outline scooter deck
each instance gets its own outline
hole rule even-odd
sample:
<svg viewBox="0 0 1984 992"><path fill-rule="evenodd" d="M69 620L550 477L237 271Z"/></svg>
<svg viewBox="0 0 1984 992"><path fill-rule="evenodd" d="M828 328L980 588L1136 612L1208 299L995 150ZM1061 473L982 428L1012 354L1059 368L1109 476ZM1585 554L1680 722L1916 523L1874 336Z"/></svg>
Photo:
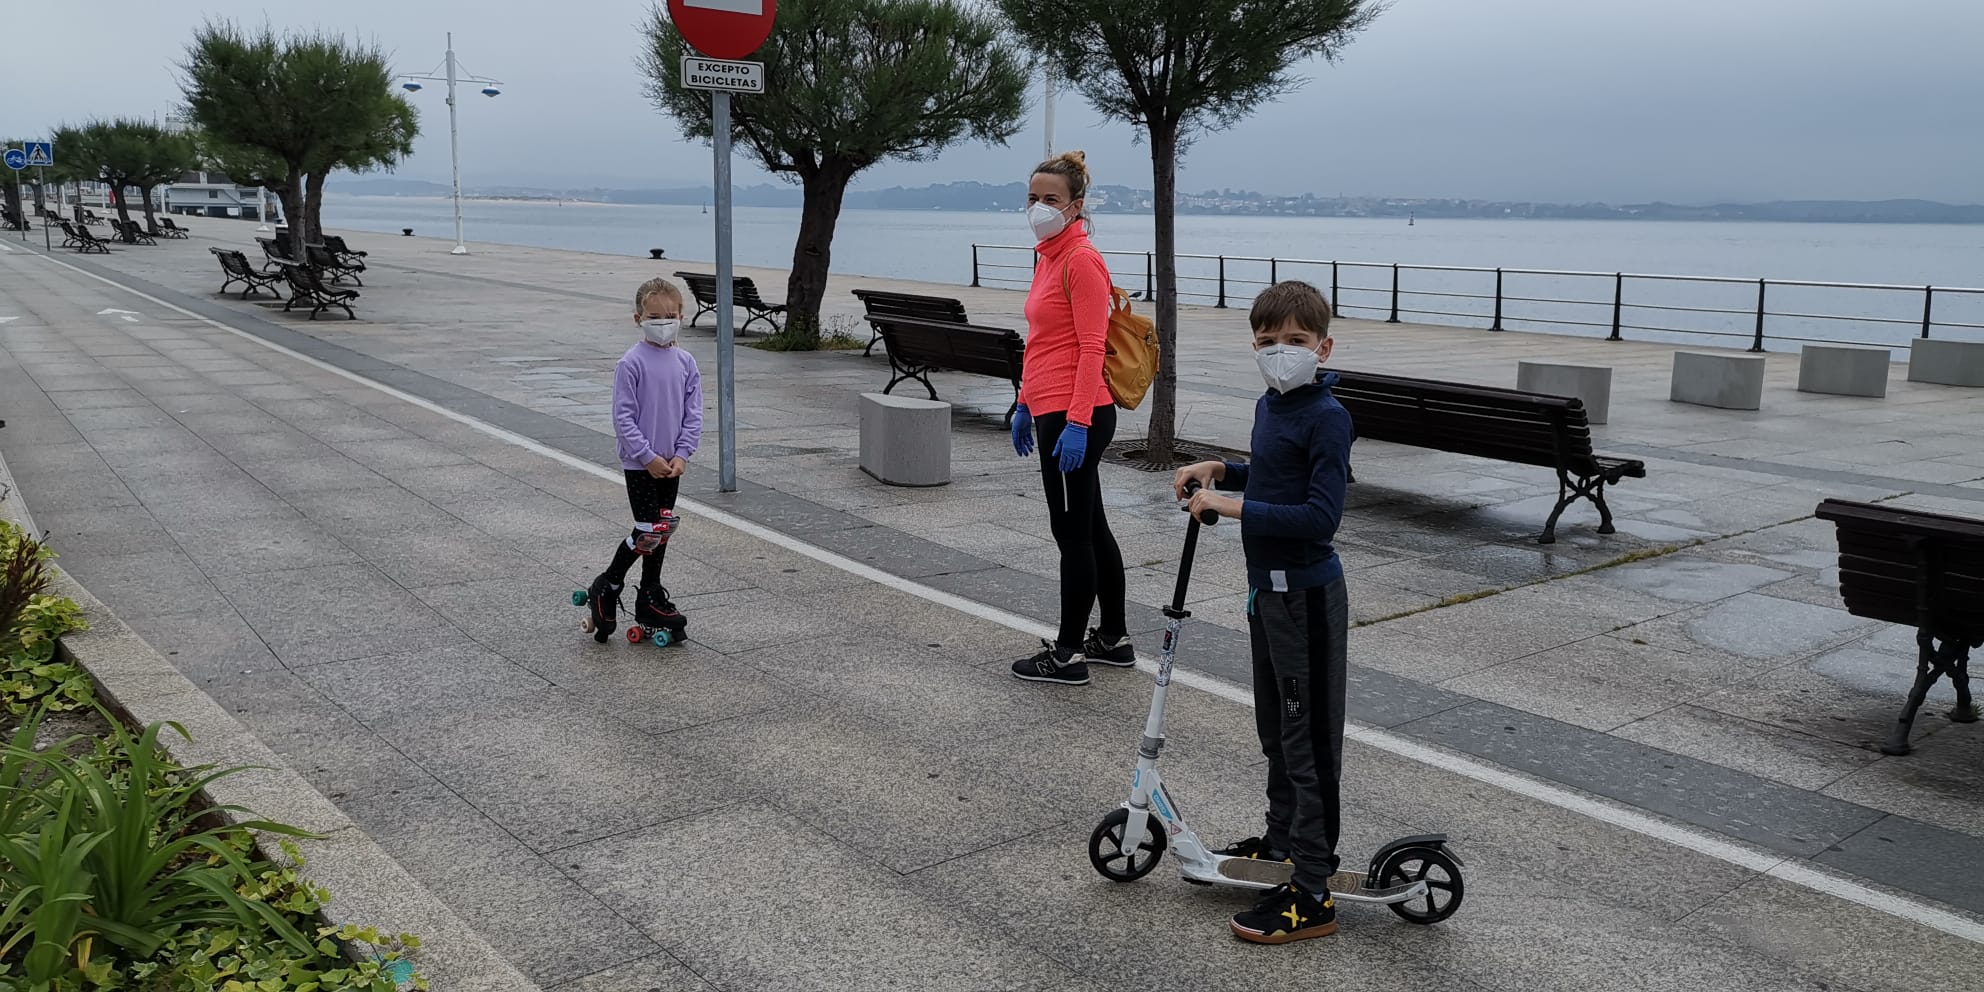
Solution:
<svg viewBox="0 0 1984 992"><path fill-rule="evenodd" d="M1217 870L1222 877L1245 884L1269 887L1291 881L1294 866L1287 862L1242 858L1228 858L1221 861ZM1359 901L1391 901L1412 891L1415 886L1408 884L1384 890L1367 888L1368 876L1362 871L1340 870L1330 878L1330 889L1335 894L1352 897Z"/></svg>

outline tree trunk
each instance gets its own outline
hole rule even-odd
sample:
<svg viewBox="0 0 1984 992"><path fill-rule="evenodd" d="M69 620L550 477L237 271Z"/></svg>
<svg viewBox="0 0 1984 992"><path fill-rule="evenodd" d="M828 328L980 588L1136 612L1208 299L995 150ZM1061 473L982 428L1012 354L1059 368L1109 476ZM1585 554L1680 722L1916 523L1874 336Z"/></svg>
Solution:
<svg viewBox="0 0 1984 992"><path fill-rule="evenodd" d="M45 180L38 180L32 184L33 192L33 200L37 218L42 215L42 211L46 209L46 185Z"/></svg>
<svg viewBox="0 0 1984 992"><path fill-rule="evenodd" d="M303 175L299 167L291 167L284 184L278 195L284 222L287 225L292 257L300 259L304 256L301 246L304 241L304 229L301 222L304 216L303 199Z"/></svg>
<svg viewBox="0 0 1984 992"><path fill-rule="evenodd" d="M9 176L0 180L0 197L3 197L11 223L9 229L28 230L27 214L23 211L20 183L16 178Z"/></svg>
<svg viewBox="0 0 1984 992"><path fill-rule="evenodd" d="M82 181L78 180L75 184L76 191L73 207L73 222L81 227L85 222L85 215L83 203L83 190Z"/></svg>
<svg viewBox="0 0 1984 992"><path fill-rule="evenodd" d="M804 177L802 214L787 288L784 336L801 346L800 350L817 347L821 333L820 311L829 274L832 242L845 191L855 171L841 163L829 161L811 174Z"/></svg>
<svg viewBox="0 0 1984 992"><path fill-rule="evenodd" d="M124 232L124 226L131 222L131 218L128 208L128 199L126 195L127 185L120 180L112 184L112 188L119 219L119 239L131 243L136 243Z"/></svg>
<svg viewBox="0 0 1984 992"><path fill-rule="evenodd" d="M1154 322L1160 349L1160 366L1153 386L1145 457L1149 462L1166 465L1174 459L1176 394L1177 282L1175 247L1175 178L1178 143L1175 127L1159 122L1150 127L1150 145L1153 167L1155 286Z"/></svg>
<svg viewBox="0 0 1984 992"><path fill-rule="evenodd" d="M308 233L303 243L313 244L322 242L321 204L326 176L323 171L311 173L307 179L304 206L304 230ZM296 225L292 224L292 234L296 233Z"/></svg>
<svg viewBox="0 0 1984 992"><path fill-rule="evenodd" d="M149 234L156 236L160 233L152 200L153 187L143 185L140 189L146 221L146 229Z"/></svg>

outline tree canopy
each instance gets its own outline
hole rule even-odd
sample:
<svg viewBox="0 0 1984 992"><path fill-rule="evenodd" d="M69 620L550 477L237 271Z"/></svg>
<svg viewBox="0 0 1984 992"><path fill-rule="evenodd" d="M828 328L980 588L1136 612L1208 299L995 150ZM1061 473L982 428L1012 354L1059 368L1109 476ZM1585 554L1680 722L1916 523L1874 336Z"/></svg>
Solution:
<svg viewBox="0 0 1984 992"><path fill-rule="evenodd" d="M961 0L781 0L772 37L752 59L765 63L765 93L732 96L732 138L767 170L800 183L806 195L787 293L788 331L800 346L817 340L820 303L830 262L831 240L845 189L856 174L884 160L924 160L963 140L1002 143L1018 131L1026 86L1025 59L1006 37L999 19ZM680 85L681 59L691 53L659 4L652 9L641 66L648 79L648 94L660 111L676 119L691 137L712 138L711 94Z"/></svg>

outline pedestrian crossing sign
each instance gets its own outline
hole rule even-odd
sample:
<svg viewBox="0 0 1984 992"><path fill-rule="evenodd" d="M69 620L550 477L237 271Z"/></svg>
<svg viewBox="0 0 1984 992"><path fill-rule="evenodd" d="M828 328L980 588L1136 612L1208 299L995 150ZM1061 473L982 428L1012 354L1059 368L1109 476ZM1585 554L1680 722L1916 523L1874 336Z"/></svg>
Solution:
<svg viewBox="0 0 1984 992"><path fill-rule="evenodd" d="M26 165L30 167L48 167L53 166L52 143L44 140L39 142L24 142L23 147L26 154Z"/></svg>

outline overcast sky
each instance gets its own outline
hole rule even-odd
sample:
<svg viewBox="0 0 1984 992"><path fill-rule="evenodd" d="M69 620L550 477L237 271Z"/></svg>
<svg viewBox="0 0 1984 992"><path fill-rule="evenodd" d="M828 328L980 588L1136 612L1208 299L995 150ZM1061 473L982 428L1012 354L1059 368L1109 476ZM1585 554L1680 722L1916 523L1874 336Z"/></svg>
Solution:
<svg viewBox="0 0 1984 992"><path fill-rule="evenodd" d="M1205 137L1190 151L1180 183L1187 191L1229 186L1267 192L1581 201L1925 198L1984 203L1984 2L1976 0L1400 0L1333 65L1302 66L1308 84L1230 131ZM495 100L465 90L460 134L465 184L706 186L710 156L649 107L634 63L646 0L483 0L479 3L348 0L309 5L225 0L111 0L89 4L9 3L0 25L11 82L0 95L0 136L38 136L55 123L111 115L164 115L179 97L173 65L202 14L286 27L335 29L378 40L402 73L437 69L451 29L464 67L505 82ZM862 186L1021 179L1044 148L1037 97L1025 130L1006 147L960 146L934 162L881 165L863 177ZM1077 94L1060 101L1058 145L1087 148L1099 181L1149 186L1149 159L1126 124L1100 122ZM440 86L415 95L425 130L400 177L447 180L447 116ZM739 182L764 179L740 158Z"/></svg>

